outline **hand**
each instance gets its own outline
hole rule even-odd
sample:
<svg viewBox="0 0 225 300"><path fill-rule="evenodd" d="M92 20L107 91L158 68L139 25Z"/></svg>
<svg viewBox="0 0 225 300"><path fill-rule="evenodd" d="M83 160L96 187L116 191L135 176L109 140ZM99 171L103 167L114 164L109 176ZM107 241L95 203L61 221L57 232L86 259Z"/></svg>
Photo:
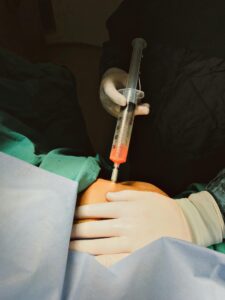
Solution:
<svg viewBox="0 0 225 300"><path fill-rule="evenodd" d="M77 210L76 215L77 219L90 218L104 218L104 220L82 223L73 226L72 238L81 238L84 240L76 240L71 242L70 247L72 249L97 255L128 254L144 246L149 243L162 237L171 237L188 241L192 240L188 225L181 209L175 200L157 193L151 192L130 191L127 190L119 192L107 194L108 203L104 203L80 206Z"/></svg>
<svg viewBox="0 0 225 300"><path fill-rule="evenodd" d="M120 93L119 93L117 89L125 88L127 83L128 74L124 71L120 69L116 68L112 68L108 70L107 70L103 76L100 86L100 98L103 106L107 112L116 117L117 117L120 111L120 107L126 105L126 98ZM145 115L149 114L150 108L149 110L149 105L148 103L144 103L137 106L136 110L135 115Z"/></svg>

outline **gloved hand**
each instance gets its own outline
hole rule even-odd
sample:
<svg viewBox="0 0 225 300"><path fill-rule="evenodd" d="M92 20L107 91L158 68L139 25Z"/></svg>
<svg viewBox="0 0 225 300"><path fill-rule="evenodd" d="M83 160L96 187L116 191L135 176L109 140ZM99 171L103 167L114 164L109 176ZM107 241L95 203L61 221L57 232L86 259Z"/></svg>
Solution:
<svg viewBox="0 0 225 300"><path fill-rule="evenodd" d="M168 197L152 192L129 191L125 191L107 194L108 203L104 203L80 206L77 210L76 217L80 219L85 218L104 218L105 220L83 223L78 224L73 226L72 237L77 239L81 238L84 240L75 240L70 243L70 248L76 250L89 253L95 255L99 255L98 260L108 266L130 253L157 239L164 237L170 237L188 241L204 246L208 246L222 241L224 233L224 224L222 216L216 203L212 196L207 192L202 192L193 194L188 198L181 199L176 201Z"/></svg>
<svg viewBox="0 0 225 300"><path fill-rule="evenodd" d="M125 106L126 104L126 98L116 90L119 89L126 87L128 74L124 71L122 69L114 68L109 68L111 69L107 70L103 76L100 86L100 98L103 106L107 112L116 117L118 116L120 109L121 106ZM138 105L136 109L135 115L145 115L149 114L149 104L147 103L143 103L145 104Z"/></svg>
<svg viewBox="0 0 225 300"><path fill-rule="evenodd" d="M192 241L191 234L185 218L180 208L173 199L153 192L148 192L130 191L126 190L120 192L107 194L107 198L111 202L102 204L86 205L77 208L76 218L87 218L91 217L98 218L103 218L107 220L82 223L75 226L71 237L86 239L87 238L97 238L90 240L78 240L71 243L72 248L81 251L96 255L103 254L110 254L129 253L163 236L167 236L189 241Z"/></svg>

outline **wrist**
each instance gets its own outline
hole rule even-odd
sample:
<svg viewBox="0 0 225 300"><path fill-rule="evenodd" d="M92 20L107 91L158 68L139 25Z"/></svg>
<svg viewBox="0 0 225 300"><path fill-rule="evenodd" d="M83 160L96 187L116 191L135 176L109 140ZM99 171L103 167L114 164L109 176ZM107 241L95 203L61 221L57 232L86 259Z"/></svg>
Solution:
<svg viewBox="0 0 225 300"><path fill-rule="evenodd" d="M209 192L204 191L190 195L188 198L181 199L177 201L178 204L182 210L185 217L187 221L191 234L193 243L203 246L207 246L215 244L222 242L224 235L224 224L223 220L222 215L216 202Z"/></svg>

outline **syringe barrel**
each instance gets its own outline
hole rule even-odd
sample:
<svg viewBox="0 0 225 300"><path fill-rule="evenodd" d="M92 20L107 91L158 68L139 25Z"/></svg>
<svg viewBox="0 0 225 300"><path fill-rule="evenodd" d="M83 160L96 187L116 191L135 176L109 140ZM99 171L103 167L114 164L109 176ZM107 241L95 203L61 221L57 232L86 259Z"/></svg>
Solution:
<svg viewBox="0 0 225 300"><path fill-rule="evenodd" d="M137 38L132 41L132 44L133 48L130 66L128 75L128 79L126 88L129 89L136 89L139 78L140 67L142 56L143 49L147 47L147 44L145 40L141 38Z"/></svg>
<svg viewBox="0 0 225 300"><path fill-rule="evenodd" d="M145 40L141 38L135 38L132 43L133 49L127 84L126 89L124 89L123 93L127 100L127 105L125 108L121 108L120 114L119 114L118 118L111 151L110 155L110 159L115 163L120 164L126 162L130 140L132 132L136 107L138 99L139 91L136 90L139 78L140 66L142 57L142 53L143 49L148 45Z"/></svg>
<svg viewBox="0 0 225 300"><path fill-rule="evenodd" d="M131 136L134 120L135 110L136 106L133 102L129 102L125 108L121 109L120 113L118 117L117 123L114 136L113 143L110 155L110 160L114 162L114 163L121 164L126 162L127 158L128 150Z"/></svg>

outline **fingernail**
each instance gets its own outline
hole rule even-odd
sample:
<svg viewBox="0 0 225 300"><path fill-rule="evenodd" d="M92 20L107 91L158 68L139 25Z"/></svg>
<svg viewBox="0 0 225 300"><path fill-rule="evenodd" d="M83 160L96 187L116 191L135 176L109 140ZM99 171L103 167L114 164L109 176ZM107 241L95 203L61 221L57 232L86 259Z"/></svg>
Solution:
<svg viewBox="0 0 225 300"><path fill-rule="evenodd" d="M126 100L122 99L121 98L121 102L120 100L122 106L125 106L126 104Z"/></svg>

